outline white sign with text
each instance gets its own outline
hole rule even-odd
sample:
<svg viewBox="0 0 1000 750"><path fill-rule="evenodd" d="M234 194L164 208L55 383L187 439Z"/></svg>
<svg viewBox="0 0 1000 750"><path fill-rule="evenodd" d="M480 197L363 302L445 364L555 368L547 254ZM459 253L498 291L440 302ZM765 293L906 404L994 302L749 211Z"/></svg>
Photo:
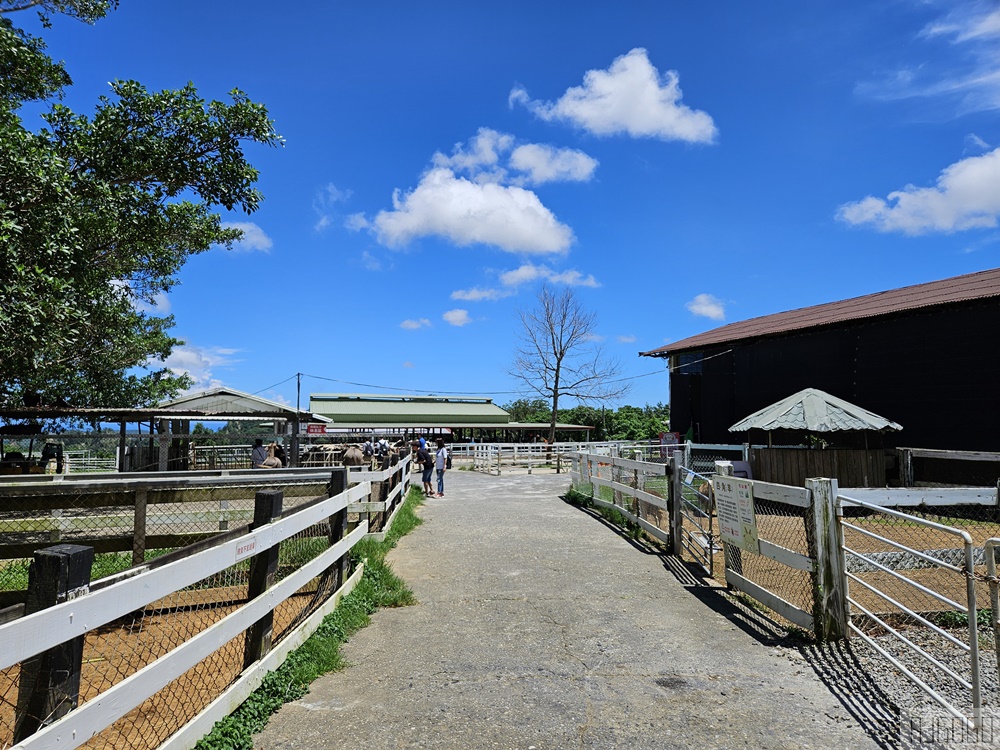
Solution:
<svg viewBox="0 0 1000 750"><path fill-rule="evenodd" d="M720 532L723 541L755 553L759 553L759 544L757 527L753 504L753 481L717 475L712 479Z"/></svg>

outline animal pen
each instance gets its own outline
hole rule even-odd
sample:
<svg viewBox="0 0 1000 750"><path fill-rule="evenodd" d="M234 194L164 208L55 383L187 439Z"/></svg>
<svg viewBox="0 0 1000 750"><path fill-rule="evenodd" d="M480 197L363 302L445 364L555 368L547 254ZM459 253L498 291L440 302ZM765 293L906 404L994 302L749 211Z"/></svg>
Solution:
<svg viewBox="0 0 1000 750"><path fill-rule="evenodd" d="M359 579L361 568L353 569L348 553L364 537L381 538L409 490L410 460L406 454L379 471L357 468L198 472L181 474L8 477L0 481L0 598L0 718L0 746L155 748L189 747L237 705L311 633Z"/></svg>
<svg viewBox="0 0 1000 750"><path fill-rule="evenodd" d="M812 479L797 487L734 476L733 462L720 461L707 473L689 446L655 462L586 453L573 458L572 477L574 488L683 559L698 567L708 581L723 584L769 609L776 620L825 640L850 638L864 645L907 678L919 696L908 710L943 716L975 732L984 732L986 718L1000 710L998 627L994 552L1000 536L1000 508L997 488L843 488L834 480Z"/></svg>

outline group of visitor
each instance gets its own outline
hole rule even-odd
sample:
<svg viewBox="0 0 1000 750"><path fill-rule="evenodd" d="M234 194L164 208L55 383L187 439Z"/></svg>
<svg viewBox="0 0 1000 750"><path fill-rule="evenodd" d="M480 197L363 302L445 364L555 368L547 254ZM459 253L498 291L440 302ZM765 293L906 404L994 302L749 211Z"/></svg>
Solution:
<svg viewBox="0 0 1000 750"><path fill-rule="evenodd" d="M422 466L422 481L424 494L428 497L444 497L444 472L449 468L450 460L449 454L442 438L436 438L436 449L433 454L428 448L426 440L422 434L418 440L412 441L411 445L415 454L415 461ZM436 472L437 486L437 491L435 492L432 485L432 472Z"/></svg>

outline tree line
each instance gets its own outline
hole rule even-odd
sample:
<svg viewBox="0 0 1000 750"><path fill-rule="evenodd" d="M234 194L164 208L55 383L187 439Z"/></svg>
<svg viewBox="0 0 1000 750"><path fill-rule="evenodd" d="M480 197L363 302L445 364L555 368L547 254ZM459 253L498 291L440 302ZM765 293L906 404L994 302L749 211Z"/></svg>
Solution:
<svg viewBox="0 0 1000 750"><path fill-rule="evenodd" d="M555 423L586 425L594 427L590 432L590 440L597 442L609 440L649 440L658 438L660 433L668 430L670 405L659 402L655 405L646 405L642 407L627 405L613 409L584 405L557 410ZM552 412L550 403L543 399L525 399L521 398L500 407L510 414L511 420L517 422L552 423ZM580 440L581 433L556 429L556 441Z"/></svg>

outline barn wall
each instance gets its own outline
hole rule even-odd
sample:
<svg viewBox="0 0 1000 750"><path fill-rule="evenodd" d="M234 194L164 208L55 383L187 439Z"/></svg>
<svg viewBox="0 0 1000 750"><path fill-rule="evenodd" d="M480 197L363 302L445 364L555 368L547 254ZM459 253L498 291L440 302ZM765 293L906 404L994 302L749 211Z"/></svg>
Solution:
<svg viewBox="0 0 1000 750"><path fill-rule="evenodd" d="M904 431L886 437L886 444L916 447L1000 451L1000 349L988 338L991 332L1000 329L1000 300L987 300L941 307L902 315L853 322L750 342L718 346L685 355L689 359L702 359L698 365L688 365L671 373L671 429L683 434L694 424L696 441L726 443L743 441L746 433L728 433L728 427L757 410L808 387L819 388L902 424Z"/></svg>

